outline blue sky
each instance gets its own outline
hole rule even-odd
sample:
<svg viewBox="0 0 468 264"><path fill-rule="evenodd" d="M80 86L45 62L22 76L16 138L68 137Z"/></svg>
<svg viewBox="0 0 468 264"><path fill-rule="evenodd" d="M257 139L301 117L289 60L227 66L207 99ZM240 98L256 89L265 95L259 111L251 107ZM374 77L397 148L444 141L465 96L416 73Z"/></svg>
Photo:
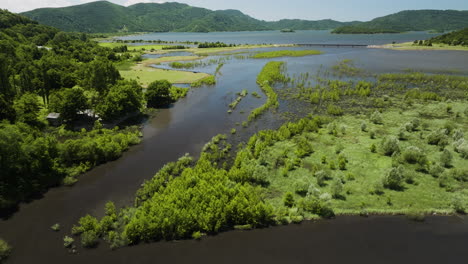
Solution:
<svg viewBox="0 0 468 264"><path fill-rule="evenodd" d="M180 0L176 2L186 3L195 6L218 10L219 9L237 9L255 18L266 20L277 20L283 18L297 18L313 20L330 18L341 21L359 20L364 21L403 10L414 9L445 9L468 10L468 0L390 0L386 1L378 0L327 0L323 1L311 0L233 0L229 1L215 0ZM59 7L80 4L88 2L93 2L95 0L0 0L0 8L9 10L13 12L21 12L42 7ZM141 2L165 2L156 0L108 0L112 2L123 5L129 5Z"/></svg>

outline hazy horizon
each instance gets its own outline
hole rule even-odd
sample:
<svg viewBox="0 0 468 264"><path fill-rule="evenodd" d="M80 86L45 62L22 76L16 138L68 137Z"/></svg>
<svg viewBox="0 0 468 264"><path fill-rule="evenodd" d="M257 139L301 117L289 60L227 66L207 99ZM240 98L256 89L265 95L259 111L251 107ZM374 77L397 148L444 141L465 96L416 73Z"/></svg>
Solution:
<svg viewBox="0 0 468 264"><path fill-rule="evenodd" d="M377 5L371 0L355 0L351 1L329 0L324 3L317 4L319 1L297 0L285 1L275 0L271 1L265 0L250 1L246 0L228 1L206 0L191 0L169 1L145 0L106 0L117 4L127 6L139 3L150 3L177 2L214 10L235 9L255 18L268 21L274 21L282 19L299 19L312 20L331 19L341 21L367 21L379 17L405 10L438 9L468 10L468 1L462 0L430 1L416 0L410 2L403 0L396 0L389 2L382 2ZM19 13L41 8L50 7L63 7L77 5L97 1L95 0L3 0L0 4L0 8L7 9L12 12Z"/></svg>

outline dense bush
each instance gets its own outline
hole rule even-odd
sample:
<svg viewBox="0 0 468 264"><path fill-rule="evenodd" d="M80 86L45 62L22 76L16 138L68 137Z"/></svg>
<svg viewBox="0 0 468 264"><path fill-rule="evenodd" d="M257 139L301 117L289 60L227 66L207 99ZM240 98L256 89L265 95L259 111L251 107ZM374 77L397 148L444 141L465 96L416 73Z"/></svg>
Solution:
<svg viewBox="0 0 468 264"><path fill-rule="evenodd" d="M383 124L383 119L381 113L379 111L375 111L370 117L370 121L375 124Z"/></svg>
<svg viewBox="0 0 468 264"><path fill-rule="evenodd" d="M383 178L382 182L385 188L387 188L395 190L399 190L403 187L402 186L405 176L404 175L404 168L401 166L397 166L399 167L394 167L390 169L390 170Z"/></svg>
<svg viewBox="0 0 468 264"><path fill-rule="evenodd" d="M381 143L381 148L384 154L388 156L390 156L394 153L400 151L399 142L397 138L392 136L388 136L383 139Z"/></svg>
<svg viewBox="0 0 468 264"><path fill-rule="evenodd" d="M421 149L417 147L413 146L409 146L403 151L402 156L405 161L412 164L419 163L417 164L423 165L427 163L427 157Z"/></svg>

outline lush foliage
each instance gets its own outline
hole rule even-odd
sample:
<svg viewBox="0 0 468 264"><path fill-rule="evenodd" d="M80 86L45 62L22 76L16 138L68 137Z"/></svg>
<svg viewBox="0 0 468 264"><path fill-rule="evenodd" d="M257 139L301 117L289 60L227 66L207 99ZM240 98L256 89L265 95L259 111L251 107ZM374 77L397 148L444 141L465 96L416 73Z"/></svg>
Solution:
<svg viewBox="0 0 468 264"><path fill-rule="evenodd" d="M280 51L262 52L258 53L252 56L253 58L258 59L272 58L283 57L299 57L311 55L319 55L323 53L321 51L313 50L278 50Z"/></svg>
<svg viewBox="0 0 468 264"><path fill-rule="evenodd" d="M277 93L274 90L271 85L278 82L285 82L286 78L283 74L284 66L284 62L276 62L268 62L264 67L257 77L257 84L261 86L262 91L266 94L267 100L265 104L253 110L248 117L249 121L253 120L270 108L276 108L279 106L278 97Z"/></svg>
<svg viewBox="0 0 468 264"><path fill-rule="evenodd" d="M468 27L466 28L458 31L452 32L430 39L430 42L435 43L441 43L454 46L460 45L463 46L468 46Z"/></svg>

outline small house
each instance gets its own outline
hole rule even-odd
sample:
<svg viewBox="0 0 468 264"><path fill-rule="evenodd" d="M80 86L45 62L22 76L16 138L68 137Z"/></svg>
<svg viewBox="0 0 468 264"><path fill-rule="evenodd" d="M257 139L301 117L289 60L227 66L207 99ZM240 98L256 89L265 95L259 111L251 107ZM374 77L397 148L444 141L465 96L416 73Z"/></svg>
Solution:
<svg viewBox="0 0 468 264"><path fill-rule="evenodd" d="M60 113L49 113L46 119L48 119L47 120L51 126L60 126L61 124L61 122Z"/></svg>

